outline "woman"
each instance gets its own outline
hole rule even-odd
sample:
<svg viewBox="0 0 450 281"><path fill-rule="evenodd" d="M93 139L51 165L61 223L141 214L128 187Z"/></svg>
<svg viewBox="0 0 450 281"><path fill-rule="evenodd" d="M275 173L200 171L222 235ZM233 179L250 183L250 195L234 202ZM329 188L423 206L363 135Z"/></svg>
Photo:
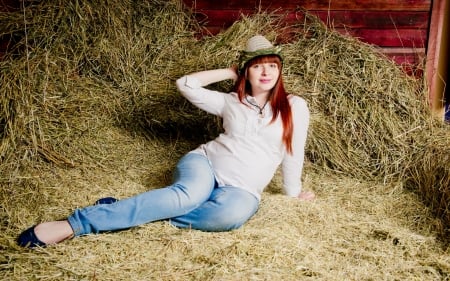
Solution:
<svg viewBox="0 0 450 281"><path fill-rule="evenodd" d="M298 96L288 95L285 91L281 74L282 60L279 47L273 46L265 37L258 35L248 39L246 50L242 53L238 75L235 68L218 69L198 72L179 78L176 83L179 90L190 102L207 112L222 117L224 132L215 139L186 154L177 164L173 184L164 188L156 189L119 201L113 198L105 198L98 200L94 206L78 209L66 220L41 223L24 231L18 238L18 244L25 247L45 246L63 241L68 238L83 235L124 229L153 221L166 220L177 227L196 229L204 231L226 231L239 228L257 212L261 194L272 178L277 168L281 163L283 178L283 188L286 195L304 200L314 200L314 193L301 191L301 178L304 156L304 150L309 122L309 112L305 101ZM235 91L228 94L206 89L207 85L227 79L235 80Z"/></svg>

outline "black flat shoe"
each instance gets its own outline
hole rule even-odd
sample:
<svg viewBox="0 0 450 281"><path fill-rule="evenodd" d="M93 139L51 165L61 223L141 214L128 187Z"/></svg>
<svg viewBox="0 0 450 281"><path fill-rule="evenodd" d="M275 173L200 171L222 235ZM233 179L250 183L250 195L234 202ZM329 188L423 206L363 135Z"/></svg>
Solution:
<svg viewBox="0 0 450 281"><path fill-rule="evenodd" d="M22 232L19 236L17 240L17 244L20 246L28 248L42 247L46 247L48 245L47 244L39 240L36 235L34 230L36 225L35 225Z"/></svg>
<svg viewBox="0 0 450 281"><path fill-rule="evenodd" d="M116 202L119 201L119 200L113 197L107 197L99 199L94 203L94 205L105 204L111 204Z"/></svg>
<svg viewBox="0 0 450 281"><path fill-rule="evenodd" d="M34 230L36 226L37 225L34 225L21 233L18 238L16 243L20 246L28 248L42 247L46 247L48 245L47 244L39 240L36 235ZM111 204L116 202L120 200L117 199L112 197L106 197L100 199L95 202L95 205L102 204Z"/></svg>

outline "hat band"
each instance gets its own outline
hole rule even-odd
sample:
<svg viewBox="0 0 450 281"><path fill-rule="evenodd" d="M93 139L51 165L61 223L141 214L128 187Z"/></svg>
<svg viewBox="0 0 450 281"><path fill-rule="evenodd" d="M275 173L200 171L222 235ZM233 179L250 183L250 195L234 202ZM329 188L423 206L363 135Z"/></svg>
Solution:
<svg viewBox="0 0 450 281"><path fill-rule="evenodd" d="M282 59L281 54L281 48L280 46L276 46L271 48L265 49L261 49L253 52L243 51L240 58L239 69L242 70L246 63L252 59L259 56L270 55L276 55L280 57L280 59Z"/></svg>

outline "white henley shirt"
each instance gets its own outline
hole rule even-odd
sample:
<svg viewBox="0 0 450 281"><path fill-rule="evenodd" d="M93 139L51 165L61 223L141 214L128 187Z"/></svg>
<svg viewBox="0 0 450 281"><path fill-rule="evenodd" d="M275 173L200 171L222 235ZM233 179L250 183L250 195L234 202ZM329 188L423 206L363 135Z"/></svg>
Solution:
<svg viewBox="0 0 450 281"><path fill-rule="evenodd" d="M269 124L273 116L270 104L265 105L263 117L259 114L259 110L244 100L246 104L242 104L239 100L236 92L226 93L210 90L202 87L199 80L194 77L187 75L178 79L176 84L181 94L195 106L211 114L217 115L222 118L224 132L220 134L217 138L199 146L194 152L203 154L208 158L214 170L216 179L220 186L231 186L241 188L253 194L260 200L262 191L270 182L280 164L283 180L283 189L285 194L295 198L301 191L302 185L301 180L304 158L304 152L309 122L309 111L305 100L297 96L289 95L289 100L293 116L293 137L292 142L293 154L287 153L282 137L283 128L280 115L273 123ZM248 99L252 104L256 102L251 95Z"/></svg>

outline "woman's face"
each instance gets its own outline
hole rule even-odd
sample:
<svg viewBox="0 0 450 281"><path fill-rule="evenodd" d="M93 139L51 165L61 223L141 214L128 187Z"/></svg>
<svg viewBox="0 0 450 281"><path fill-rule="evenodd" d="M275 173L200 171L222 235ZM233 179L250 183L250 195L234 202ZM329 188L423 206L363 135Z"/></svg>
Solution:
<svg viewBox="0 0 450 281"><path fill-rule="evenodd" d="M263 62L258 62L253 64L248 67L247 78L251 86L252 92L253 95L257 94L270 92L270 90L274 87L278 80L280 73L279 65L275 62L265 61L261 61Z"/></svg>

